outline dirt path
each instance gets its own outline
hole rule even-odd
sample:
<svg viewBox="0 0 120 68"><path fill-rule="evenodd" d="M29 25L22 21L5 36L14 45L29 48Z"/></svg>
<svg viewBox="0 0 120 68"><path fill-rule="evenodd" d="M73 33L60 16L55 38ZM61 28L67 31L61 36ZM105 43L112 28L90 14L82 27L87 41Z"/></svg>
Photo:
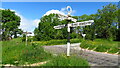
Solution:
<svg viewBox="0 0 120 68"><path fill-rule="evenodd" d="M47 63L49 61L43 61L45 62L40 62L31 64L21 65L17 66L9 64L4 65L2 66L6 66L3 68L21 68L25 66L39 66Z"/></svg>
<svg viewBox="0 0 120 68"><path fill-rule="evenodd" d="M70 54L72 55L75 54L79 56L81 56L86 59L87 59L89 63L93 66L118 66L119 61L118 63L119 58L118 60L118 55L109 54L97 52L84 49L83 49L79 47L80 43L75 43L77 44L71 44L71 50ZM62 53L66 54L66 45L55 45L53 46L42 46L46 49L45 50L50 52L56 55L59 54L64 54Z"/></svg>

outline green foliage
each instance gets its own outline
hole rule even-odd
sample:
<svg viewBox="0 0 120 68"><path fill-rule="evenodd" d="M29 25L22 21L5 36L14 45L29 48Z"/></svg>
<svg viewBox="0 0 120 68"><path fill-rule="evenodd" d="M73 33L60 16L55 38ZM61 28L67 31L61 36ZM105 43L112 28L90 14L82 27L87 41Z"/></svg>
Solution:
<svg viewBox="0 0 120 68"><path fill-rule="evenodd" d="M78 34L74 32L73 31L70 35L70 38L78 38Z"/></svg>
<svg viewBox="0 0 120 68"><path fill-rule="evenodd" d="M49 45L57 45L66 44L67 42L67 40L65 39L61 40L55 40L43 41L34 41L33 44L42 45L40 46ZM81 39L71 39L71 41L69 42L74 43L78 43L82 41Z"/></svg>
<svg viewBox="0 0 120 68"><path fill-rule="evenodd" d="M97 13L95 14L87 15L85 14L81 16L72 16L75 18L79 21L82 22L80 21L94 20L94 22L91 26L87 26L83 27L83 32L81 32L86 34L86 39L93 40L97 37L98 38L103 38L107 39L111 41L115 40L119 40L120 36L119 37L120 33L119 35L120 31L119 26L119 18L117 17L120 17L119 13L120 15L120 12L117 6L118 5L113 4L109 3L111 4L109 4L105 6L104 5L102 9L98 9ZM97 36L94 35L97 34ZM118 26L118 30L117 28Z"/></svg>
<svg viewBox="0 0 120 68"><path fill-rule="evenodd" d="M66 20L61 20L63 21L59 20L59 16L56 14L51 14L46 16L45 16L40 19L41 21L39 23L38 29L37 27L34 31L35 36L34 39L34 40L39 41L47 41L53 39L66 39L68 34L67 29L68 28L64 28L57 30L52 27L59 25L66 24L69 22ZM74 33L76 32L72 33L74 31L72 27L71 29L71 34L72 32L71 37L72 38L76 38L77 35ZM72 21L68 23L74 23Z"/></svg>
<svg viewBox="0 0 120 68"><path fill-rule="evenodd" d="M104 38L110 40L110 41L115 40L119 40L119 27L117 30L117 26L119 26L118 18L119 10L117 9L117 5L113 4L109 3L111 4L109 4L105 6L104 5L102 9L98 9L97 13L95 14L87 15L85 14L81 16L73 16L73 18L74 18L81 22L82 21L90 20L94 20L94 23L90 26L83 27L83 31L80 31L81 28L75 28L77 29L71 28L71 38L78 38L76 31L78 31L78 33L82 33L80 34L85 33L86 35L86 37L85 38L90 40L94 40L96 37L99 38ZM67 38L67 28L64 28L59 30L55 30L53 27L57 25L65 24L69 23L65 20L61 21L58 19L60 17L56 14L50 14L50 15L42 17L41 20L40 24L39 22L39 27L35 29L35 34L36 32L35 36L36 40L44 40L59 39L63 39ZM95 35L96 33L97 35L97 36Z"/></svg>
<svg viewBox="0 0 120 68"><path fill-rule="evenodd" d="M58 25L59 21L60 22L58 18L58 15L54 14L50 14L50 15L42 17L40 20L41 20L39 24L38 29L37 27L34 31L36 40L46 40L44 41L48 40L52 40L50 39L54 38L54 36L55 36L57 32L53 27L56 25Z"/></svg>
<svg viewBox="0 0 120 68"><path fill-rule="evenodd" d="M42 66L85 66L85 68L89 68L89 64L90 63L86 62L86 60L80 57L72 56L68 57L64 55L60 56L52 57L54 58L47 63Z"/></svg>
<svg viewBox="0 0 120 68"><path fill-rule="evenodd" d="M27 47L24 42L21 41L21 38L16 38L18 39L14 39L10 41L3 41L2 44L2 56L5 56L3 57L2 58L2 64L11 64L15 65L15 63L17 60L19 65L29 63L27 64L36 63L42 61L46 61L47 60L51 57L53 56L49 53L45 52L43 48L40 46L32 44L32 46L29 42Z"/></svg>
<svg viewBox="0 0 120 68"><path fill-rule="evenodd" d="M99 52L103 52L114 53L114 54L120 51L119 50L118 44L120 43L120 42L113 41L109 41L104 39L97 39L93 41L87 40L83 41L80 46L81 47L86 49L87 48L90 50L94 50ZM120 54L120 53L119 53L119 54Z"/></svg>
<svg viewBox="0 0 120 68"><path fill-rule="evenodd" d="M25 64L25 62L32 63L40 62L48 60L48 58L52 57L53 56L49 53L45 52L43 48L37 45L32 45L28 47L25 47L27 48L23 50L22 49L23 53L20 57L21 58L20 62L23 64Z"/></svg>
<svg viewBox="0 0 120 68"><path fill-rule="evenodd" d="M0 23L2 27L2 33L3 31L2 36L2 40L8 40L8 38L14 36L14 38L17 38L17 34L21 34L22 32L22 30L17 28L19 27L17 26L20 26L20 19L21 21L20 17L15 14L15 12L8 9L4 9L6 10L0 10L1 14L1 18L0 16L1 22Z"/></svg>
<svg viewBox="0 0 120 68"><path fill-rule="evenodd" d="M100 44L102 45L98 44L96 49L95 50L95 51L102 52L107 52L107 50L108 50L112 47L110 47L106 45Z"/></svg>
<svg viewBox="0 0 120 68"><path fill-rule="evenodd" d="M32 42L34 38L30 36L27 36L27 43L28 42ZM26 40L26 34L23 34L22 41L23 42L25 42Z"/></svg>
<svg viewBox="0 0 120 68"><path fill-rule="evenodd" d="M95 23L96 31L98 35L98 37L105 38L111 40L111 41L115 39L114 35L115 36L116 36L116 32L114 31L118 28L113 29L114 25L112 24L118 23L117 18L117 6L114 4L110 4L102 7L104 8L100 10L99 8L98 11L97 18Z"/></svg>
<svg viewBox="0 0 120 68"><path fill-rule="evenodd" d="M65 55L59 56L54 56L51 54L45 51L44 50L40 45L41 44L32 43L32 44L30 43L29 42L27 47L23 41L22 43L22 38L15 38L17 39L13 39L9 41L3 41L2 44L3 42L2 47L2 56L5 56L3 57L2 58L2 64L8 64L19 65L17 66L21 65L30 64L46 61L48 61L47 64L43 65L44 66L86 66L88 68L87 66L89 66L88 62L84 59L80 57L74 56L66 57ZM48 44L53 44L54 41L51 41L53 42ZM75 42L74 38L73 40L70 41L73 41L74 40ZM61 43L60 41L59 43Z"/></svg>
<svg viewBox="0 0 120 68"><path fill-rule="evenodd" d="M117 33L116 38L117 41L120 41L120 26L118 30L117 28L117 32L116 30Z"/></svg>
<svg viewBox="0 0 120 68"><path fill-rule="evenodd" d="M26 34L23 34L22 41L23 42L27 41L26 40Z"/></svg>
<svg viewBox="0 0 120 68"><path fill-rule="evenodd" d="M95 30L94 26L86 26L84 29L84 34L86 34L85 39L92 40L92 41L96 38L95 34Z"/></svg>
<svg viewBox="0 0 120 68"><path fill-rule="evenodd" d="M93 23L91 26L84 26L86 27L77 28L79 31L79 29L84 30L79 32L79 33L83 34L81 33L86 34L86 37L85 38L90 40L94 40L96 38L95 33L95 27ZM94 20L95 22L96 18L96 14L87 15L85 14L83 15L78 17L78 21L80 21L81 23L81 21Z"/></svg>

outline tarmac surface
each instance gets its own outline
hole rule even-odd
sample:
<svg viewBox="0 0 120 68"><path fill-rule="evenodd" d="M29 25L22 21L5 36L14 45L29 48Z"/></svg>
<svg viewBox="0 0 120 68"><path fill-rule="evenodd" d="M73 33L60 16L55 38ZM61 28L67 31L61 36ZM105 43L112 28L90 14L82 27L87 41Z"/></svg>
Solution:
<svg viewBox="0 0 120 68"><path fill-rule="evenodd" d="M119 68L120 62L118 61L120 58L118 58L118 55L113 54L109 54L105 53L97 52L90 50L80 48L80 43L73 43L75 44L71 44L70 51L70 55L75 55L80 56L84 58L89 62L92 67L93 68L96 66L105 66L107 66L103 68L110 68L111 65L112 68L117 68L115 67L113 66L118 66L116 67ZM67 45L56 45L52 46L43 46L45 50L50 52L54 54L55 55L62 54L66 54L67 49ZM108 65L109 67L107 67ZM96 67L98 68L100 67Z"/></svg>

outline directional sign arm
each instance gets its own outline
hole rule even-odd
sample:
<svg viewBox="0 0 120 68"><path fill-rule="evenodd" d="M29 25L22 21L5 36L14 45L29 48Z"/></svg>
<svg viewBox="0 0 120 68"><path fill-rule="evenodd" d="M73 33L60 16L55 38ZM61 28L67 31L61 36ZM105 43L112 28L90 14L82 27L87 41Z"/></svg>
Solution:
<svg viewBox="0 0 120 68"><path fill-rule="evenodd" d="M88 20L90 21L85 21L81 22L71 23L71 27L72 27L85 26L90 25L95 21L93 20Z"/></svg>
<svg viewBox="0 0 120 68"><path fill-rule="evenodd" d="M77 20L71 17L69 17L66 19L73 21L73 22L77 22Z"/></svg>
<svg viewBox="0 0 120 68"><path fill-rule="evenodd" d="M68 27L72 27L85 26L90 25L95 21L93 20L88 20L90 21L86 21L80 22L72 23L68 24L71 26ZM54 29L61 29L65 27L67 25L64 24L62 25L54 26Z"/></svg>
<svg viewBox="0 0 120 68"><path fill-rule="evenodd" d="M59 15L59 17L63 16L62 20L66 19L70 20L74 22L77 22L77 19L70 17L69 17L66 15Z"/></svg>
<svg viewBox="0 0 120 68"><path fill-rule="evenodd" d="M61 29L65 27L65 24L63 25L54 26L54 29Z"/></svg>

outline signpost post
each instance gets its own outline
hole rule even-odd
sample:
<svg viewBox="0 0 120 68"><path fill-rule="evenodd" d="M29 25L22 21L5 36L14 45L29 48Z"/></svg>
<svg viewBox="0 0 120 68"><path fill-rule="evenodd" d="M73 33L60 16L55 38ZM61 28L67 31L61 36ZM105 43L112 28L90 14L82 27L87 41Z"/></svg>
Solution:
<svg viewBox="0 0 120 68"><path fill-rule="evenodd" d="M27 39L27 34L31 34L33 33L29 32L25 31L27 32L23 32L26 36L26 45L27 47L27 43L28 37Z"/></svg>
<svg viewBox="0 0 120 68"><path fill-rule="evenodd" d="M85 39L86 34L82 34L83 38L84 41Z"/></svg>
<svg viewBox="0 0 120 68"><path fill-rule="evenodd" d="M68 33L67 44L67 56L70 56L70 27L74 27L83 26L91 25L94 21L94 20L85 21L81 22L76 22L77 20L71 17L71 15L70 15L72 11L72 8L69 6L67 6L67 10L68 14L66 18L67 18L67 29ZM66 27L64 23L63 25L54 26L55 29L61 29L65 27ZM76 23L70 23L70 21L72 21Z"/></svg>

